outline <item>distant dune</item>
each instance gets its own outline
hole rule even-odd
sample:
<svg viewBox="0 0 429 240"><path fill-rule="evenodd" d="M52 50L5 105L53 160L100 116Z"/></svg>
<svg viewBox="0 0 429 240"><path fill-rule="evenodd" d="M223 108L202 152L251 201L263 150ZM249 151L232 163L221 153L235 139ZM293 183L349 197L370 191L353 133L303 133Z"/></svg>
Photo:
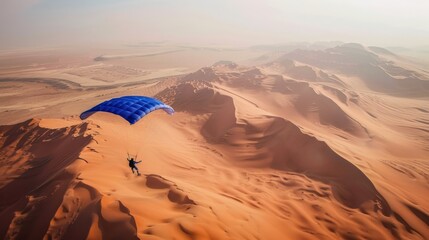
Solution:
<svg viewBox="0 0 429 240"><path fill-rule="evenodd" d="M429 239L429 205L427 199L429 192L429 82L427 71L413 65L404 58L378 47L366 47L359 44L343 44L314 50L310 48L291 51L257 65L245 65L223 60L186 74L155 79L105 82L101 85L89 85L82 82L89 73L79 68L83 76L80 80L50 78L6 77L1 78L0 138L0 238L7 239ZM171 105L177 111L172 117L157 110L132 126L116 115L98 112L83 122L77 117L81 112L102 101L122 95L142 95L153 96ZM142 176L133 175L126 160L127 152L138 155Z"/></svg>
<svg viewBox="0 0 429 240"><path fill-rule="evenodd" d="M342 74L356 78L355 80L362 82L368 88L372 90L398 95L408 94L410 97L415 96L427 96L429 87L429 77L428 73L417 69L408 69L402 66L400 61L392 61L392 59L386 57L395 57L395 55L385 49L372 47L367 48L359 44L353 44L349 43L321 51L303 50L296 50L287 54L283 58L293 60L314 66L319 68L326 69L338 74ZM356 83L352 86L356 87Z"/></svg>
<svg viewBox="0 0 429 240"><path fill-rule="evenodd" d="M149 57L166 54L177 52L182 50L174 50L170 51L167 51L150 53L140 54L133 54L115 55L102 55L95 58L94 57L94 61L105 61L115 59L135 58L140 57Z"/></svg>

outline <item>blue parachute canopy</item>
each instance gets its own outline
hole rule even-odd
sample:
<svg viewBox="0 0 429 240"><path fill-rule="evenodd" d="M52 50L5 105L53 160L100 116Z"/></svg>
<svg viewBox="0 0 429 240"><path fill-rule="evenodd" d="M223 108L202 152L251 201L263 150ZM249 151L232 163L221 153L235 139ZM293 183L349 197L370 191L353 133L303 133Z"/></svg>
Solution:
<svg viewBox="0 0 429 240"><path fill-rule="evenodd" d="M107 112L115 114L121 116L131 124L134 124L146 115L155 110L162 109L169 114L173 114L175 109L154 98L142 96L122 96L124 97L114 98L101 103L86 111L81 114L80 117L83 120L87 118L93 114L99 111Z"/></svg>

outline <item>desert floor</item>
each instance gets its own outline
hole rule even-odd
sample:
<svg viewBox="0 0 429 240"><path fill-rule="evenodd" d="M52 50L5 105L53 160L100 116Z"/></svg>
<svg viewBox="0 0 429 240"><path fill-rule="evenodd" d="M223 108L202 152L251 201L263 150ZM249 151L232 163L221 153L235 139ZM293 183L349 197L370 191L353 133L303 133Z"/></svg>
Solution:
<svg viewBox="0 0 429 240"><path fill-rule="evenodd" d="M299 239L429 239L429 68L382 48L350 44L323 47L302 46L295 48L264 47L242 48L179 46L160 43L116 47L43 49L0 52L0 183L0 239ZM156 97L173 107L177 112L171 116L162 111L154 111L133 126L117 115L100 112L83 121L79 117L80 113L103 101L125 95L142 95ZM127 154L137 155L141 176L134 175L128 167Z"/></svg>

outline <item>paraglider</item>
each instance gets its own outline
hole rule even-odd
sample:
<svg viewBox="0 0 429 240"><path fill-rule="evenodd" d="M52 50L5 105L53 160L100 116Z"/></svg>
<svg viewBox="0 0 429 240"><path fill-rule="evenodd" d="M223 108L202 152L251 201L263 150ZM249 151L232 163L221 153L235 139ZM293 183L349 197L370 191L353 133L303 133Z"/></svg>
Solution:
<svg viewBox="0 0 429 240"><path fill-rule="evenodd" d="M83 120L89 117L93 114L97 112L106 112L118 115L122 117L132 125L136 123L143 118L143 117L156 110L161 109L171 115L175 112L173 108L157 99L149 97L143 96L122 96L124 97L115 98L105 101L95 106L88 110L81 113L80 118ZM138 176L141 174L135 164L142 162L137 160L137 158L130 158L130 156L127 152L129 165L134 175L134 170L136 170Z"/></svg>
<svg viewBox="0 0 429 240"><path fill-rule="evenodd" d="M137 164L143 162L141 161L135 161L138 159L134 160L135 159L129 156L128 157L127 159L129 163L129 166L131 169L134 175L134 171L135 169L138 176L140 176L141 175L136 165ZM135 157L137 158L137 156Z"/></svg>
<svg viewBox="0 0 429 240"><path fill-rule="evenodd" d="M81 114L80 117L83 120L87 118L93 114L100 111L113 113L120 116L129 122L131 125L134 124L146 115L155 110L162 109L170 115L174 113L174 109L157 99L149 97L143 96L122 96L124 97L114 98L101 103L86 111Z"/></svg>

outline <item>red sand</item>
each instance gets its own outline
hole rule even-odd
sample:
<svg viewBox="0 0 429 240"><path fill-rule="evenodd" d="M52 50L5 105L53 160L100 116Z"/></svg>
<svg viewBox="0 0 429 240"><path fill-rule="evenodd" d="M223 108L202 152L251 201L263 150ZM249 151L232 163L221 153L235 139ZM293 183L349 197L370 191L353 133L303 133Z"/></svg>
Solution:
<svg viewBox="0 0 429 240"><path fill-rule="evenodd" d="M427 75L399 65L393 67L369 49L346 45L341 48L319 52L294 52L274 62L257 67L246 67L224 62L200 70L182 77L173 78L150 85L138 83L107 88L86 88L57 80L7 80L2 83L14 94L0 96L3 102L22 110L2 113L2 123L14 123L0 127L0 237L7 239L300 239L429 239L429 205L427 199L429 192L429 92ZM98 113L82 122L74 115L103 100L126 94L153 95L174 107L177 112L173 117L159 111L150 114L137 124L130 126L121 118L107 113ZM134 152L143 161L139 166L142 176L133 176L126 162L126 151ZM347 69L336 62L338 52L347 57ZM369 69L359 63L371 61L375 55L378 64ZM40 91L29 91L37 86Z"/></svg>

